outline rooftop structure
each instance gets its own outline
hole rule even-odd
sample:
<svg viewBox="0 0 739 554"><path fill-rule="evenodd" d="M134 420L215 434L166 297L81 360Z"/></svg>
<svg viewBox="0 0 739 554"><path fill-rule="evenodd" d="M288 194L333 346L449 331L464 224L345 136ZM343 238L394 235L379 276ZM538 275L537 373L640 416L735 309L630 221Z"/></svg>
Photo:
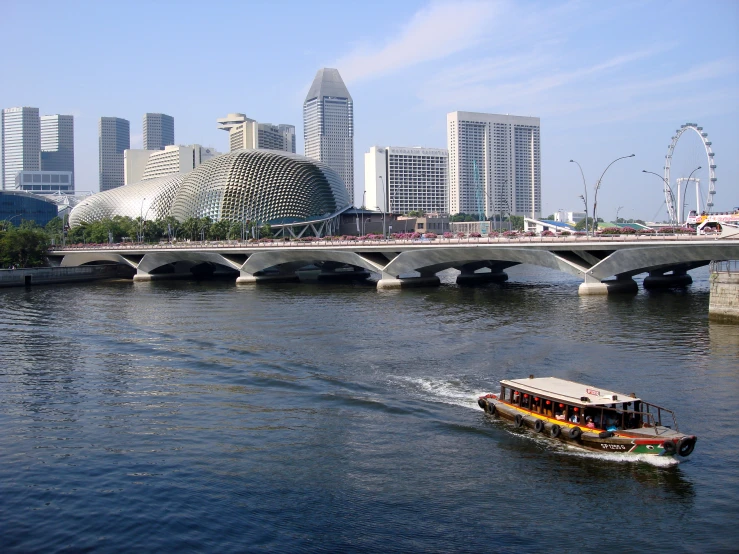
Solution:
<svg viewBox="0 0 739 554"><path fill-rule="evenodd" d="M284 151L292 153L296 152L295 128L293 125L283 124L260 123L247 117L241 113L232 113L226 117L217 119L218 128L229 132L229 146L231 152L242 149L264 149Z"/></svg>
<svg viewBox="0 0 739 554"><path fill-rule="evenodd" d="M74 194L74 187L72 183L72 172L66 171L29 171L25 170L17 173L15 181L15 189L38 194L46 195L58 193L70 194Z"/></svg>

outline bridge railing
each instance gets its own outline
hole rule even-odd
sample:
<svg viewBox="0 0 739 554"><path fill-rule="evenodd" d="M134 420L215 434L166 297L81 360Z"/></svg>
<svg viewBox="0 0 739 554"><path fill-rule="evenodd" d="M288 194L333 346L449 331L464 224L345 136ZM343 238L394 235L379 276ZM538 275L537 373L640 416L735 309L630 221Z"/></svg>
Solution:
<svg viewBox="0 0 739 554"><path fill-rule="evenodd" d="M739 260L722 260L718 261L711 261L709 268L711 273L739 273Z"/></svg>
<svg viewBox="0 0 739 554"><path fill-rule="evenodd" d="M715 238L701 235L603 235L595 237L575 236L542 237L538 236L524 237L481 237L418 239L402 239L326 240L321 239L310 241L293 240L289 241L275 240L271 242L223 241L197 241L168 243L155 243L78 244L61 247L57 245L50 248L51 252L94 249L119 250L208 248L285 248L351 246L386 246L401 245L405 246L460 245L529 243L540 243L544 244L559 243L638 242L711 241Z"/></svg>

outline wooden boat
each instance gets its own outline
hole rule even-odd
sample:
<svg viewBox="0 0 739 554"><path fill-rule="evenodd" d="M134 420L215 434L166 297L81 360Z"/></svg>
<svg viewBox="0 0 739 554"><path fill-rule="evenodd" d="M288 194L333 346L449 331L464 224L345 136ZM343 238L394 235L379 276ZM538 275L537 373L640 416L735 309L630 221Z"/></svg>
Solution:
<svg viewBox="0 0 739 554"><path fill-rule="evenodd" d="M627 395L553 377L536 378L532 375L527 379L501 380L500 395L490 394L481 396L478 401L479 406L489 414L513 421L516 427L529 427L542 434L592 451L665 456L689 456L693 451L698 437L680 433L675 416L671 410L646 402L632 394Z"/></svg>

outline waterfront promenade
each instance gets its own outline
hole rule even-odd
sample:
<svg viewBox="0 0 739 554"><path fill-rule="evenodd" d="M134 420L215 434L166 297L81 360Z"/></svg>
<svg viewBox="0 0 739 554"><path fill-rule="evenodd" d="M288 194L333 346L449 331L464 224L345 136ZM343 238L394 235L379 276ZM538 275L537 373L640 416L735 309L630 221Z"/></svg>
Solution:
<svg viewBox="0 0 739 554"><path fill-rule="evenodd" d="M380 274L378 289L439 284L438 272L452 268L459 270L458 282L472 283L508 280L504 269L520 264L531 264L562 271L582 279L579 294L601 294L636 290L635 275L649 273L644 282L645 287L673 286L690 283L689 270L709 264L713 260L739 259L739 237L693 236L678 235L658 236L621 235L591 237L443 238L428 240L345 240L323 239L290 241L220 242L188 242L155 244L79 245L53 249L49 254L53 264L69 267L93 263L113 262L130 266L136 270L135 280L167 279L185 276L201 270L238 272L237 283L296 280L298 270L309 266L320 269L323 277L332 278L368 276L369 272Z"/></svg>

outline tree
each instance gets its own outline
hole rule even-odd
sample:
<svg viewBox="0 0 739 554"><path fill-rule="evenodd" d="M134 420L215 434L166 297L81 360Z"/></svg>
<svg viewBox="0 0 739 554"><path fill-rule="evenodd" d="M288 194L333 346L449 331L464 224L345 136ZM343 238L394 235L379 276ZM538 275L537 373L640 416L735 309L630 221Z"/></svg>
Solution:
<svg viewBox="0 0 739 554"><path fill-rule="evenodd" d="M549 220L554 220L554 214L551 214L549 215L544 219Z"/></svg>
<svg viewBox="0 0 739 554"><path fill-rule="evenodd" d="M582 220L578 221L576 225L575 226L575 230L577 231L581 231L585 230L585 227L586 221L584 217ZM593 221L591 217L587 218L588 227L591 228L592 226Z"/></svg>
<svg viewBox="0 0 739 554"><path fill-rule="evenodd" d="M510 215L510 220L512 229L515 230L523 230L524 228L524 217L522 216Z"/></svg>
<svg viewBox="0 0 739 554"><path fill-rule="evenodd" d="M38 227L34 229L30 228L9 229L0 234L0 265L5 266L14 265L22 267L32 267L46 264L46 252L49 246L49 237L45 231Z"/></svg>
<svg viewBox="0 0 739 554"><path fill-rule="evenodd" d="M208 235L208 239L213 240L225 240L228 238L231 228L231 222L227 220L223 219L210 226Z"/></svg>
<svg viewBox="0 0 739 554"><path fill-rule="evenodd" d="M424 216L424 212L420 210L412 210L408 212L408 216L411 217L422 217Z"/></svg>

